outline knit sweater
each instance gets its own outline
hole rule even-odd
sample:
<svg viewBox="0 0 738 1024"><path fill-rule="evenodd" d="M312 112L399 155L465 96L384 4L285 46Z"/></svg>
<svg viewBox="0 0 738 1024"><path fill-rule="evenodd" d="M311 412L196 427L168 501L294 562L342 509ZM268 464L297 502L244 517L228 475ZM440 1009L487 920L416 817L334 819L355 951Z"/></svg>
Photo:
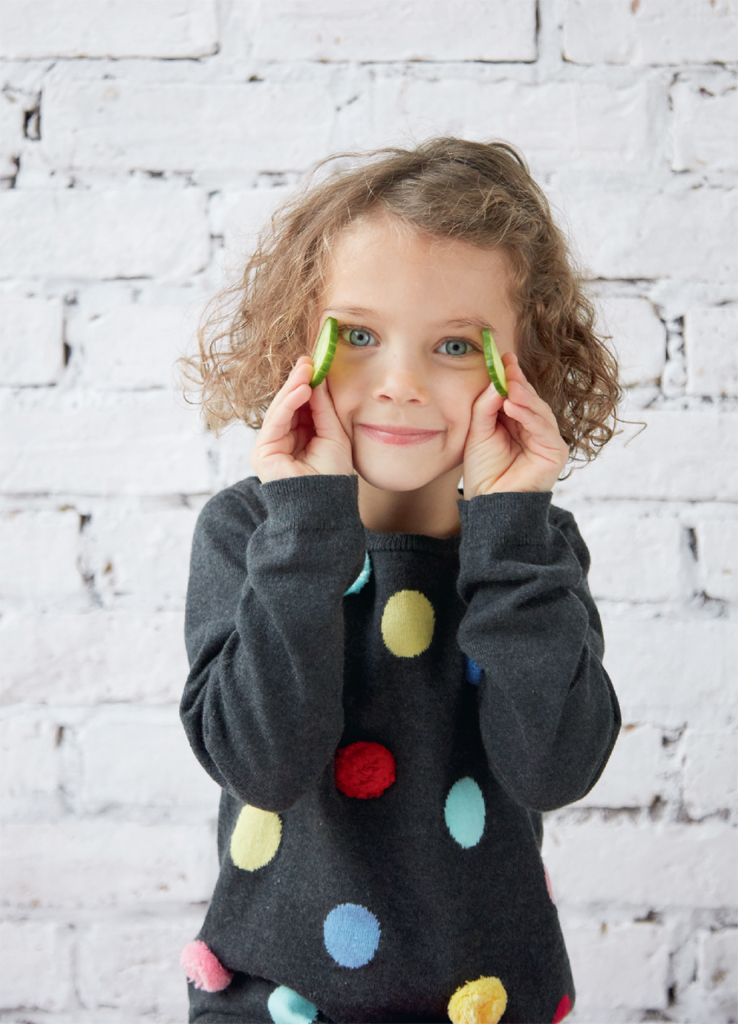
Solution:
<svg viewBox="0 0 738 1024"><path fill-rule="evenodd" d="M304 476L265 483L251 477L218 494L201 511L194 537L186 617L186 641L191 668L180 709L193 753L222 788L218 833L220 875L199 938L225 975L217 996L192 990L192 1020L239 1020L238 985L228 987L231 971L265 980L273 998L263 1019L348 1022L448 1021L450 997L462 986L481 1024L484 988L498 978L508 998L502 1023L559 1021L575 1000L570 967L541 856L542 812L576 801L596 784L621 726L618 703L602 663L602 626L585 580L590 558L571 514L552 505L550 493L500 493L458 501L461 532L447 538L367 531L359 517L357 476ZM278 1008L284 1004L304 1014L293 1018Z"/></svg>

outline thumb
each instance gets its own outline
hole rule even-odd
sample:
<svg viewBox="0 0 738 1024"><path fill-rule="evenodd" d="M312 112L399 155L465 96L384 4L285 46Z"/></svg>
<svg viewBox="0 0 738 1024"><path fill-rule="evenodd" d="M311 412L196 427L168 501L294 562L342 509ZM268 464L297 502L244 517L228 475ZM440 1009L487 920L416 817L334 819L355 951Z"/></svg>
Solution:
<svg viewBox="0 0 738 1024"><path fill-rule="evenodd" d="M489 437L494 431L498 415L504 403L504 398L497 392L492 383L478 396L473 404L468 439L471 440Z"/></svg>

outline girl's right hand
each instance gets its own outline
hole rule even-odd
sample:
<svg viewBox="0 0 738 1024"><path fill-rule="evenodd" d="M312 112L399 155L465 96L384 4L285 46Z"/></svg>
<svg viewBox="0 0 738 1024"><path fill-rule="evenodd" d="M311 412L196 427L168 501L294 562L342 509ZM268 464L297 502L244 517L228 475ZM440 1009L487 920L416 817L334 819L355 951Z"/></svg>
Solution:
<svg viewBox="0 0 738 1024"><path fill-rule="evenodd" d="M331 475L355 475L351 442L344 430L337 415L325 380L316 388L309 387L313 372L313 363L309 356L301 356L268 409L251 456L251 465L262 483L297 476L318 474Z"/></svg>

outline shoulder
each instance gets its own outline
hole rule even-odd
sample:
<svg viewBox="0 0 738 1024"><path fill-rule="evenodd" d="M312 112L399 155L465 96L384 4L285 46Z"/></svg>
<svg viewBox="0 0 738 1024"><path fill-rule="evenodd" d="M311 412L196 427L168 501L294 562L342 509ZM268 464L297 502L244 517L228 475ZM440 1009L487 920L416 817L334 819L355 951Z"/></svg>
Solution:
<svg viewBox="0 0 738 1024"><path fill-rule="evenodd" d="M552 527L559 530L568 542L586 573L589 569L590 563L590 557L589 552L580 532L573 514L569 511L551 503L549 515L549 522Z"/></svg>
<svg viewBox="0 0 738 1024"><path fill-rule="evenodd" d="M194 538L195 546L204 543L230 542L236 537L247 538L266 517L266 510L261 493L261 483L257 476L245 479L217 493L206 502L198 516Z"/></svg>

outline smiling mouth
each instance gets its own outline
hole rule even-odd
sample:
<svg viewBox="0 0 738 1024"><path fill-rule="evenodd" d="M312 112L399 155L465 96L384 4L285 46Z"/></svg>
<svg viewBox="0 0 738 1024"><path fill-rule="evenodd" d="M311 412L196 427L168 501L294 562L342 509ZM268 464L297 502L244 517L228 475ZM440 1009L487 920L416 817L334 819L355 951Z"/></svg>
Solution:
<svg viewBox="0 0 738 1024"><path fill-rule="evenodd" d="M425 443L440 435L443 431L418 430L413 428L403 427L380 426L365 424L358 424L361 430L370 438L379 442L392 445L413 445Z"/></svg>

